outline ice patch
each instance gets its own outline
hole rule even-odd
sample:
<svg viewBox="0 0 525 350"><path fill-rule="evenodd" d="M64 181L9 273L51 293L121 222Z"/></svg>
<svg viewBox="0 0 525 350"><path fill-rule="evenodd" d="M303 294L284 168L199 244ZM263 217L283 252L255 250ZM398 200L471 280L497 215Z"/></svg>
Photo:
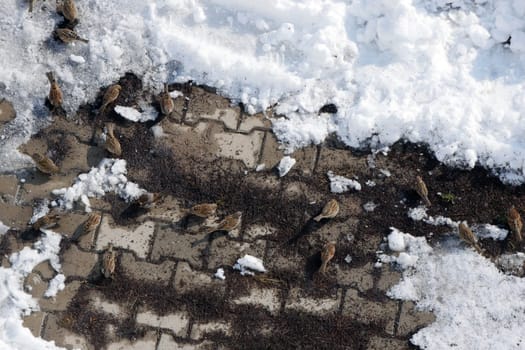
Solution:
<svg viewBox="0 0 525 350"><path fill-rule="evenodd" d="M330 181L330 188L332 193L342 193L353 189L357 191L361 191L361 185L359 182L342 176L336 175L331 171L327 171L327 175Z"/></svg>

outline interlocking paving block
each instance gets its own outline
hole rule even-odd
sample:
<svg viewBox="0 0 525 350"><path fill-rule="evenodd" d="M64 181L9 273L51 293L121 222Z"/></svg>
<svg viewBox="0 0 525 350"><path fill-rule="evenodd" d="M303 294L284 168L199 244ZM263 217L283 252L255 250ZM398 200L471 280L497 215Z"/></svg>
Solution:
<svg viewBox="0 0 525 350"><path fill-rule="evenodd" d="M9 198L13 198L16 194L19 183L18 179L13 175L0 175L0 195L3 199L4 198L3 194L4 195L14 196ZM13 204L12 202L8 204Z"/></svg>
<svg viewBox="0 0 525 350"><path fill-rule="evenodd" d="M171 334L162 333L161 335L159 343L156 350L209 350L213 349L213 343L209 341L203 341L199 343L184 343L176 341Z"/></svg>
<svg viewBox="0 0 525 350"><path fill-rule="evenodd" d="M223 283L219 284L217 280L213 278L212 273L205 273L193 270L187 262L182 261L177 264L177 268L174 280L174 287L177 292L183 294L198 289L204 289L208 288L213 289L213 293L224 293L225 289L225 285Z"/></svg>
<svg viewBox="0 0 525 350"><path fill-rule="evenodd" d="M292 288L289 293L288 299L284 308L306 312L314 314L321 315L333 313L338 311L341 299L342 293L340 289L336 291L338 292L333 297L317 298L307 296L303 296L298 288Z"/></svg>
<svg viewBox="0 0 525 350"><path fill-rule="evenodd" d="M407 302L403 302L397 331L397 336L407 336L415 332L421 328L430 324L435 321L435 316L431 312L419 311L415 308L415 304L409 301Z"/></svg>
<svg viewBox="0 0 525 350"><path fill-rule="evenodd" d="M112 343L107 346L107 350L155 350L157 341L157 332L152 331L147 333L146 333L144 337L139 339L129 340L125 339L118 342Z"/></svg>
<svg viewBox="0 0 525 350"><path fill-rule="evenodd" d="M307 261L306 257L303 256L297 253L297 251L291 251L287 246L283 246L280 242L267 241L268 248L267 251L267 255L264 260L265 268L270 271L291 269L296 270L298 269L295 267L304 267Z"/></svg>
<svg viewBox="0 0 525 350"><path fill-rule="evenodd" d="M342 285L348 286L358 290L361 292L364 292L373 288L374 278L373 274L374 268L372 263L368 263L364 266L360 267L352 267L348 264L343 266L336 266L337 276L337 281Z"/></svg>
<svg viewBox="0 0 525 350"><path fill-rule="evenodd" d="M262 113L258 113L253 115L244 115L242 116L238 131L243 132L247 132L247 133L256 128L259 129L265 129L267 130L271 128L271 120Z"/></svg>
<svg viewBox="0 0 525 350"><path fill-rule="evenodd" d="M381 274L377 282L376 287L379 291L386 293L390 288L399 283L401 277L401 273L384 264L381 268Z"/></svg>
<svg viewBox="0 0 525 350"><path fill-rule="evenodd" d="M252 133L247 135L234 133L224 132L215 133L214 137L218 147L217 154L218 156L228 158L240 160L249 168L253 168L258 164L258 160L264 134L264 132L259 131L255 131Z"/></svg>
<svg viewBox="0 0 525 350"><path fill-rule="evenodd" d="M337 175L349 177L355 173L358 173L369 168L365 157L355 157L350 150L331 149L326 147L321 147L316 172L325 174L329 171L333 171Z"/></svg>
<svg viewBox="0 0 525 350"><path fill-rule="evenodd" d="M33 268L33 272L37 272L43 279L48 280L55 276L55 272L49 263L49 260L45 260Z"/></svg>
<svg viewBox="0 0 525 350"><path fill-rule="evenodd" d="M39 301L40 306L43 311L62 311L66 310L69 303L73 298L76 294L81 285L81 281L72 281L65 284L65 289L58 292L56 296L52 298L44 298Z"/></svg>
<svg viewBox="0 0 525 350"><path fill-rule="evenodd" d="M143 310L137 313L136 319L137 323L153 327L156 327L170 330L176 335L174 336L182 337L186 336L188 328L189 322L189 317L187 313L183 312L179 312L166 315L160 316L148 310Z"/></svg>
<svg viewBox="0 0 525 350"><path fill-rule="evenodd" d="M84 143L80 143L78 139L72 135L68 135L63 141L67 149L67 153L63 160L58 165L61 173L68 173L72 172L77 174L88 172L92 166L95 166L107 155L104 149L100 147L90 146Z"/></svg>
<svg viewBox="0 0 525 350"><path fill-rule="evenodd" d="M406 350L411 349L407 341L400 340L391 338L382 338L378 336L373 336L370 340L366 349L369 350Z"/></svg>
<svg viewBox="0 0 525 350"><path fill-rule="evenodd" d="M151 283L152 282L159 283L167 285L173 272L176 263L172 261L165 261L160 264L155 264L146 262L138 261L134 258L133 254L124 252L121 256L120 261L120 265L125 275L130 278Z"/></svg>
<svg viewBox="0 0 525 350"><path fill-rule="evenodd" d="M192 87L192 92L184 121L188 123L195 123L201 118L217 120L223 122L226 127L233 130L237 129L237 124L240 113L240 108L236 106L231 106L229 100L216 94L213 94L198 87Z"/></svg>
<svg viewBox="0 0 525 350"><path fill-rule="evenodd" d="M57 231L69 238L74 234L77 229L82 229L81 225L88 219L88 213L81 213L67 212L60 215L59 227L58 227ZM93 244L96 231L89 233L85 233L79 238L77 243L79 247L87 250L91 248Z"/></svg>
<svg viewBox="0 0 525 350"><path fill-rule="evenodd" d="M231 335L231 324L226 321L212 321L206 323L200 322L196 322L192 325L190 337L196 340L202 339L208 333L222 333L227 336Z"/></svg>
<svg viewBox="0 0 525 350"><path fill-rule="evenodd" d="M194 241L201 239L206 235L204 234L184 234L176 232L172 229L170 225L159 225L153 245L151 258L156 261L163 257L168 257L187 261L192 267L197 268L202 267L201 253L204 248L206 248L206 244L204 243L194 247L191 246Z"/></svg>
<svg viewBox="0 0 525 350"><path fill-rule="evenodd" d="M3 224L8 226L12 228L24 229L27 227L28 223L32 216L32 206L24 206L22 207L11 204L0 202L0 220Z"/></svg>
<svg viewBox="0 0 525 350"><path fill-rule="evenodd" d="M384 327L385 332L392 335L394 332L394 325L398 307L398 303L392 300L376 301L369 300L359 295L358 291L352 289L348 289L344 300L343 311L343 315L353 317L355 320L365 324L372 324Z"/></svg>
<svg viewBox="0 0 525 350"><path fill-rule="evenodd" d="M272 132L266 132L266 136L261 155L260 164L265 164L265 169L272 169L277 166L280 161L284 156L284 153L281 148L275 136Z"/></svg>
<svg viewBox="0 0 525 350"><path fill-rule="evenodd" d="M101 311L119 318L125 318L130 310L125 305L121 305L117 303L110 301L106 300L103 294L98 291L93 290L89 292L89 303L94 310Z"/></svg>
<svg viewBox="0 0 525 350"><path fill-rule="evenodd" d="M308 176L313 172L316 160L317 154L317 146L309 146L297 150L293 153L290 156L296 160L296 163L290 171L296 171L303 175Z"/></svg>
<svg viewBox="0 0 525 350"><path fill-rule="evenodd" d="M39 199L52 197L51 194L52 190L71 186L77 176L75 172L63 175L53 175L49 176L38 173L33 173L32 178L28 178L26 183L22 185L19 192L20 198L19 203L31 205L35 199Z"/></svg>
<svg viewBox="0 0 525 350"><path fill-rule="evenodd" d="M44 294L48 287L48 282L43 280L39 274L33 272L29 274L25 277L24 287L25 291L31 294L33 298L39 299L43 297Z"/></svg>
<svg viewBox="0 0 525 350"><path fill-rule="evenodd" d="M77 137L81 142L86 143L90 143L92 139L93 133L93 125L90 123L83 123L80 118L76 119L60 118L54 118L53 122L48 125L43 131L47 134L51 134L56 132L61 133L65 131Z"/></svg>
<svg viewBox="0 0 525 350"><path fill-rule="evenodd" d="M94 253L84 252L79 250L75 245L71 245L62 255L62 273L67 277L72 276L87 277L94 267L98 260L98 255Z"/></svg>
<svg viewBox="0 0 525 350"><path fill-rule="evenodd" d="M162 221L176 222L182 219L185 215L180 201L176 199L171 196L167 196L162 199L162 203L151 208L144 216L149 219L164 220Z"/></svg>
<svg viewBox="0 0 525 350"><path fill-rule="evenodd" d="M275 234L277 231L277 229L267 224L262 225L258 224L254 224L249 226L245 228L244 233L243 239L252 241L259 238L269 236Z"/></svg>
<svg viewBox="0 0 525 350"><path fill-rule="evenodd" d="M0 124L3 124L15 118L16 114L12 104L8 101L4 99L0 101Z"/></svg>
<svg viewBox="0 0 525 350"><path fill-rule="evenodd" d="M99 230L96 246L97 251L106 249L108 244L112 243L114 247L119 247L131 250L140 258L146 258L149 251L150 243L153 237L155 229L155 224L150 221L146 221L139 226L133 229L131 228L118 227L114 225L109 215L105 215L102 219Z"/></svg>
<svg viewBox="0 0 525 350"><path fill-rule="evenodd" d="M258 240L252 243L248 243L228 240L224 238L220 238L215 240L211 243L210 252L208 259L208 268L214 270L222 266L233 266L237 259L242 258L246 253L262 259L265 251L266 241L262 240Z"/></svg>
<svg viewBox="0 0 525 350"><path fill-rule="evenodd" d="M34 336L37 337L41 336L43 323L45 318L47 314L43 312L37 311L36 312L32 312L30 315L23 317L23 326L29 329Z"/></svg>
<svg viewBox="0 0 525 350"><path fill-rule="evenodd" d="M247 304L257 306L261 306L266 309L270 312L274 314L278 313L280 309L281 303L279 296L279 290L266 288L256 289L255 288L250 290L250 295L240 297L232 301L235 304Z"/></svg>
<svg viewBox="0 0 525 350"><path fill-rule="evenodd" d="M46 320L43 338L50 341L55 341L56 345L69 349L90 350L96 349L82 336L74 333L64 328L60 327L59 322L57 316L53 314L49 314Z"/></svg>

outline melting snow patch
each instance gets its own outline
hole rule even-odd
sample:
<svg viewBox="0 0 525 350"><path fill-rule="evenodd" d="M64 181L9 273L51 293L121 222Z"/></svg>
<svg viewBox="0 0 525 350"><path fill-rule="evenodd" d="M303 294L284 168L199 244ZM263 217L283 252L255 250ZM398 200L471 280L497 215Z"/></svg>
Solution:
<svg viewBox="0 0 525 350"><path fill-rule="evenodd" d="M331 171L327 171L327 175L330 181L330 188L332 193L341 193L351 190L349 189L354 189L357 191L361 191L361 184L356 181L342 176L336 175Z"/></svg>
<svg viewBox="0 0 525 350"><path fill-rule="evenodd" d="M427 209L425 206L419 206L419 207L408 209L408 215L412 220L417 221L422 221L428 224L436 226L442 226L446 225L452 228L458 228L459 223L447 217L442 216L438 216L434 217L430 216L426 213Z"/></svg>
<svg viewBox="0 0 525 350"><path fill-rule="evenodd" d="M84 204L87 212L91 212L89 197L101 197L107 192L114 192L125 200L129 201L137 198L145 191L139 188L137 184L128 181L125 175L127 173L126 166L126 161L121 159L110 159L106 158L101 161L97 167L93 167L89 173L80 174L75 182L71 187L52 190L53 194L61 197L58 201L61 207L68 209L72 209L75 202L80 201Z"/></svg>
<svg viewBox="0 0 525 350"><path fill-rule="evenodd" d="M157 125L152 126L150 129L152 131L154 138L158 139L159 138L165 137L166 135L163 130L162 126L161 126L157 124Z"/></svg>
<svg viewBox="0 0 525 350"><path fill-rule="evenodd" d="M363 207L366 212L373 212L378 205L371 201L364 204Z"/></svg>
<svg viewBox="0 0 525 350"><path fill-rule="evenodd" d="M259 272L266 272L266 269L264 268L262 260L253 256L247 254L242 258L238 259L236 264L232 267L235 269L240 271L241 275L252 275L254 274L251 270Z"/></svg>
<svg viewBox="0 0 525 350"><path fill-rule="evenodd" d="M489 238L496 240L504 240L507 236L509 232L505 229L500 228L494 225L488 224L484 224L480 225L472 225L472 229L478 238L486 239Z"/></svg>
<svg viewBox="0 0 525 350"><path fill-rule="evenodd" d="M58 274L50 281L49 286L44 295L46 297L55 297L57 293L65 288L65 276L62 274Z"/></svg>
<svg viewBox="0 0 525 350"><path fill-rule="evenodd" d="M278 166L279 176L282 177L286 175L294 165L295 165L296 161L295 159L289 156L284 156L281 160Z"/></svg>
<svg viewBox="0 0 525 350"><path fill-rule="evenodd" d="M9 231L10 227L7 226L0 221L0 236L3 235Z"/></svg>
<svg viewBox="0 0 525 350"><path fill-rule="evenodd" d="M149 110L149 109L143 112L141 112L135 109L130 107L120 106L116 106L114 109L116 113L117 113L126 119L135 122L144 122L156 119L157 114Z"/></svg>
<svg viewBox="0 0 525 350"><path fill-rule="evenodd" d="M225 280L225 278L224 269L222 268L218 268L215 274L214 273L214 277L219 278L217 279Z"/></svg>

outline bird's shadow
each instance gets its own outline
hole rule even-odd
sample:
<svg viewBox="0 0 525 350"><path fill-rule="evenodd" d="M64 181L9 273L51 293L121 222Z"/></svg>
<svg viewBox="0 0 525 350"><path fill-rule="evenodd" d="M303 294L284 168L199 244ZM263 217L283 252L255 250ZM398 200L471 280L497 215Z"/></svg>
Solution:
<svg viewBox="0 0 525 350"><path fill-rule="evenodd" d="M287 244L290 245L297 243L299 239L317 230L325 224L328 219L322 219L318 222L310 218L301 228L294 236L287 241Z"/></svg>

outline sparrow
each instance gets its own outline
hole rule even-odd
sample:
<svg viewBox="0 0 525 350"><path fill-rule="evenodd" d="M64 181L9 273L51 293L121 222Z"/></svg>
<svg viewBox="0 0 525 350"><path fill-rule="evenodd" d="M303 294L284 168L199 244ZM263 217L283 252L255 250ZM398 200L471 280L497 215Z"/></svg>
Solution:
<svg viewBox="0 0 525 350"><path fill-rule="evenodd" d="M241 221L242 216L242 212L238 211L233 214L226 216L223 220L219 222L217 226L209 229L206 233L209 233L217 231L224 231L229 232L237 228L239 225Z"/></svg>
<svg viewBox="0 0 525 350"><path fill-rule="evenodd" d="M514 236L514 238L517 242L521 242L523 238L522 233L523 223L520 215L516 208L513 205L509 210L507 216L507 218L508 224Z"/></svg>
<svg viewBox="0 0 525 350"><path fill-rule="evenodd" d="M59 7L56 9L60 12L61 12L63 16L68 22L72 23L76 21L77 19L78 14L76 6L74 0L63 0Z"/></svg>
<svg viewBox="0 0 525 350"><path fill-rule="evenodd" d="M102 218L101 214L94 212L96 213L91 213L88 218L81 226L73 235L71 238L71 241L77 241L81 237L80 236L93 233L97 228L101 222L101 218Z"/></svg>
<svg viewBox="0 0 525 350"><path fill-rule="evenodd" d="M164 92L161 94L160 99L160 105L162 114L167 115L171 114L171 113L174 109L174 104L173 100L169 94L168 88L168 84L164 83Z"/></svg>
<svg viewBox="0 0 525 350"><path fill-rule="evenodd" d="M101 271L103 274L105 278L111 278L114 274L116 267L116 253L113 249L113 247L111 243L110 242L107 249L104 253L102 260L102 266Z"/></svg>
<svg viewBox="0 0 525 350"><path fill-rule="evenodd" d="M29 12L32 12L33 11L34 1L35 0L29 0Z"/></svg>
<svg viewBox="0 0 525 350"><path fill-rule="evenodd" d="M115 84L108 87L103 96L102 105L100 109L100 113L104 112L106 107L111 103L115 101L119 96L120 92L122 88L119 84Z"/></svg>
<svg viewBox="0 0 525 350"><path fill-rule="evenodd" d="M105 144L104 146L107 151L113 155L120 157L122 153L122 151L121 146L119 141L114 134L115 123L106 123L106 129L107 131Z"/></svg>
<svg viewBox="0 0 525 350"><path fill-rule="evenodd" d="M50 83L50 89L48 98L51 105L55 108L57 108L61 106L63 102L63 95L61 90L57 82L54 72L47 72L46 74L48 79Z"/></svg>
<svg viewBox="0 0 525 350"><path fill-rule="evenodd" d="M331 199L324 207L322 210L321 214L317 215L319 216L314 217L314 220L318 222L322 219L327 218L333 218L338 214L340 207L339 208L339 204L336 199Z"/></svg>
<svg viewBox="0 0 525 350"><path fill-rule="evenodd" d="M186 214L189 215L193 215L202 218L208 218L215 215L216 213L217 208L217 204L213 203L204 203L202 204L198 204L186 210Z"/></svg>
<svg viewBox="0 0 525 350"><path fill-rule="evenodd" d="M418 175L416 178L415 185L415 189L418 194L423 200L424 201L426 206L430 207L431 203L428 198L428 190L425 183L422 178Z"/></svg>
<svg viewBox="0 0 525 350"><path fill-rule="evenodd" d="M48 229L54 227L58 225L59 216L56 214L48 214L43 216L38 219L32 224L32 228L36 231L38 231L41 229Z"/></svg>
<svg viewBox="0 0 525 350"><path fill-rule="evenodd" d="M59 169L53 161L49 158L38 153L35 153L31 156L32 158L36 164L37 169L41 171L42 173L50 175L57 173L58 173Z"/></svg>
<svg viewBox="0 0 525 350"><path fill-rule="evenodd" d="M474 247L477 252L481 254L482 250L478 243L476 238L474 234L470 228L469 228L465 222L461 222L458 227L459 231L459 237L464 241L473 247Z"/></svg>
<svg viewBox="0 0 525 350"><path fill-rule="evenodd" d="M90 42L89 41L89 40L81 38L76 32L70 29L66 28L59 28L54 31L56 35L62 42L67 43L71 43L76 41L80 41L86 43Z"/></svg>
<svg viewBox="0 0 525 350"><path fill-rule="evenodd" d="M324 245L322 250L321 253L321 259L322 263L320 269L320 271L323 275L326 271L326 267L328 262L332 260L335 254L335 242L331 241L333 242L328 242Z"/></svg>

